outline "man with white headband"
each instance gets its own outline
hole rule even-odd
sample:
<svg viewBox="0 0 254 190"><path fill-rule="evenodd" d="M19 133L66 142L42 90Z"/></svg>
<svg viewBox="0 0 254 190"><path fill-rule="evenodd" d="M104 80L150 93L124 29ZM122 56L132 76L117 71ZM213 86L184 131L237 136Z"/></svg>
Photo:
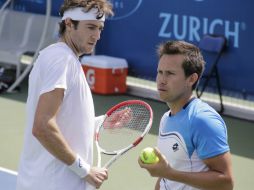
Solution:
<svg viewBox="0 0 254 190"><path fill-rule="evenodd" d="M95 122L96 121L93 101L91 93L78 58L82 55L91 53L100 37L101 32L104 26L105 17L113 14L112 9L112 5L106 0L64 0L63 4L60 10L61 21L59 25L59 41L41 50L32 70L29 77L29 86L27 104L27 125L25 133L23 153L22 152L18 174L17 185L17 190L85 190L89 189L93 186L98 189L108 176L107 170L103 168L92 167L93 155L93 141Z"/></svg>

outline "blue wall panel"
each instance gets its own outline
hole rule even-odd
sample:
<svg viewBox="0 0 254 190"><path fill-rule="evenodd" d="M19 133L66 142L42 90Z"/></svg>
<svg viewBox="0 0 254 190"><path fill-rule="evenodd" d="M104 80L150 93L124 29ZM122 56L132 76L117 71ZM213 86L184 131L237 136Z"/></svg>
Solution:
<svg viewBox="0 0 254 190"><path fill-rule="evenodd" d="M12 0L11 2L11 6L12 6L14 10L30 12L34 13L45 14L46 10L46 0ZM52 2L52 15L57 16L58 16L58 14L59 8L63 1L64 0L51 0ZM4 2L6 2L6 0L0 0L0 6L3 5Z"/></svg>
<svg viewBox="0 0 254 190"><path fill-rule="evenodd" d="M101 39L98 43L96 54L105 54L113 56L126 58L129 64L129 69L131 74L143 78L154 80L156 75L157 62L156 47L161 42L174 39L183 40L196 44L204 34L209 33L223 34L228 38L228 48L226 54L222 57L220 65L221 80L223 89L243 92L247 94L254 94L254 74L254 62L252 58L252 44L254 44L254 28L253 21L254 15L253 11L252 0L225 0L221 1L215 0L111 0L114 6L115 16L107 21ZM33 12L44 14L46 5L45 4L46 0L14 0L13 7L17 10ZM59 8L63 0L53 0L52 15L58 15ZM4 0L0 0L0 5L3 5Z"/></svg>
<svg viewBox="0 0 254 190"><path fill-rule="evenodd" d="M254 15L251 6L251 0L242 1L238 0L226 0L222 1L206 0L116 0L112 1L115 6L116 14L107 24L97 49L97 53L123 57L127 59L130 65L130 74L149 79L154 79L156 75L157 62L157 58L155 50L157 45L161 42L174 39L187 41L196 44L204 34L209 33L224 34L228 40L228 48L226 54L222 57L220 67L222 85L223 89L243 92L253 94L254 92L254 77L252 72L254 71L254 63L251 56L252 52L251 44L254 44L254 28L253 21ZM129 15L127 12L125 6L128 7ZM132 5L132 10L129 6Z"/></svg>

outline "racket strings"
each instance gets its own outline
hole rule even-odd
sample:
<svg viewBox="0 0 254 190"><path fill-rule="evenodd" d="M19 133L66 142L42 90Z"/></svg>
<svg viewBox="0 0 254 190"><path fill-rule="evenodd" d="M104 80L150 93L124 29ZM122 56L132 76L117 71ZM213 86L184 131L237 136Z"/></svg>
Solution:
<svg viewBox="0 0 254 190"><path fill-rule="evenodd" d="M139 136L143 133L150 121L150 111L144 105L138 104L131 104L122 106L112 112L104 122L101 127L99 133L100 138L99 139L99 143L104 149L109 150L117 150L127 146L134 142Z"/></svg>
<svg viewBox="0 0 254 190"><path fill-rule="evenodd" d="M149 122L150 118L150 113L148 109L144 106L140 104L132 104L128 105L121 107L113 112L107 119L107 123L111 123L111 124L103 126L105 128L103 129L114 130L118 130L124 128L128 128L130 129L143 131L145 129Z"/></svg>

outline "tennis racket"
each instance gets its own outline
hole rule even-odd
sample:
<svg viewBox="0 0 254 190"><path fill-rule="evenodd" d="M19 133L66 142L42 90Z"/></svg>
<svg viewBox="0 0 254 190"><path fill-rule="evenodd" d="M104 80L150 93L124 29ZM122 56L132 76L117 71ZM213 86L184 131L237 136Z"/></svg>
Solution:
<svg viewBox="0 0 254 190"><path fill-rule="evenodd" d="M97 150L97 166L101 168L101 161L102 155L108 155L112 157L104 165L105 168L109 168L115 161L131 149L136 146L142 141L144 137L149 131L152 125L153 117L153 112L149 104L143 101L139 100L129 100L120 103L116 105L107 111L106 116L102 124L97 127L95 134L95 143Z"/></svg>

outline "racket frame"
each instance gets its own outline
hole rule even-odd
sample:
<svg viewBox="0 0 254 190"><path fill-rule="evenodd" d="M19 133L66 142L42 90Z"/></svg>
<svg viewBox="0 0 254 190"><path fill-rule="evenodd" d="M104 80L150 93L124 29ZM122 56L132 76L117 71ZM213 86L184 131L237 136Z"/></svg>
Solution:
<svg viewBox="0 0 254 190"><path fill-rule="evenodd" d="M149 131L152 125L153 119L153 113L152 109L149 104L141 100L127 100L116 105L107 111L104 121L116 110L120 107L128 105L136 104L140 104L145 106L148 111L149 109L150 117L149 121L145 129L141 135L132 143L126 147L125 148L113 151L107 151L99 146L99 132L101 127L104 127L101 125L98 127L97 128L95 134L95 143L97 151L97 166L100 167L101 167L101 154L109 155L114 156L110 159L109 159L103 167L108 169L116 160L127 152L131 149L136 146L142 141L144 137Z"/></svg>

